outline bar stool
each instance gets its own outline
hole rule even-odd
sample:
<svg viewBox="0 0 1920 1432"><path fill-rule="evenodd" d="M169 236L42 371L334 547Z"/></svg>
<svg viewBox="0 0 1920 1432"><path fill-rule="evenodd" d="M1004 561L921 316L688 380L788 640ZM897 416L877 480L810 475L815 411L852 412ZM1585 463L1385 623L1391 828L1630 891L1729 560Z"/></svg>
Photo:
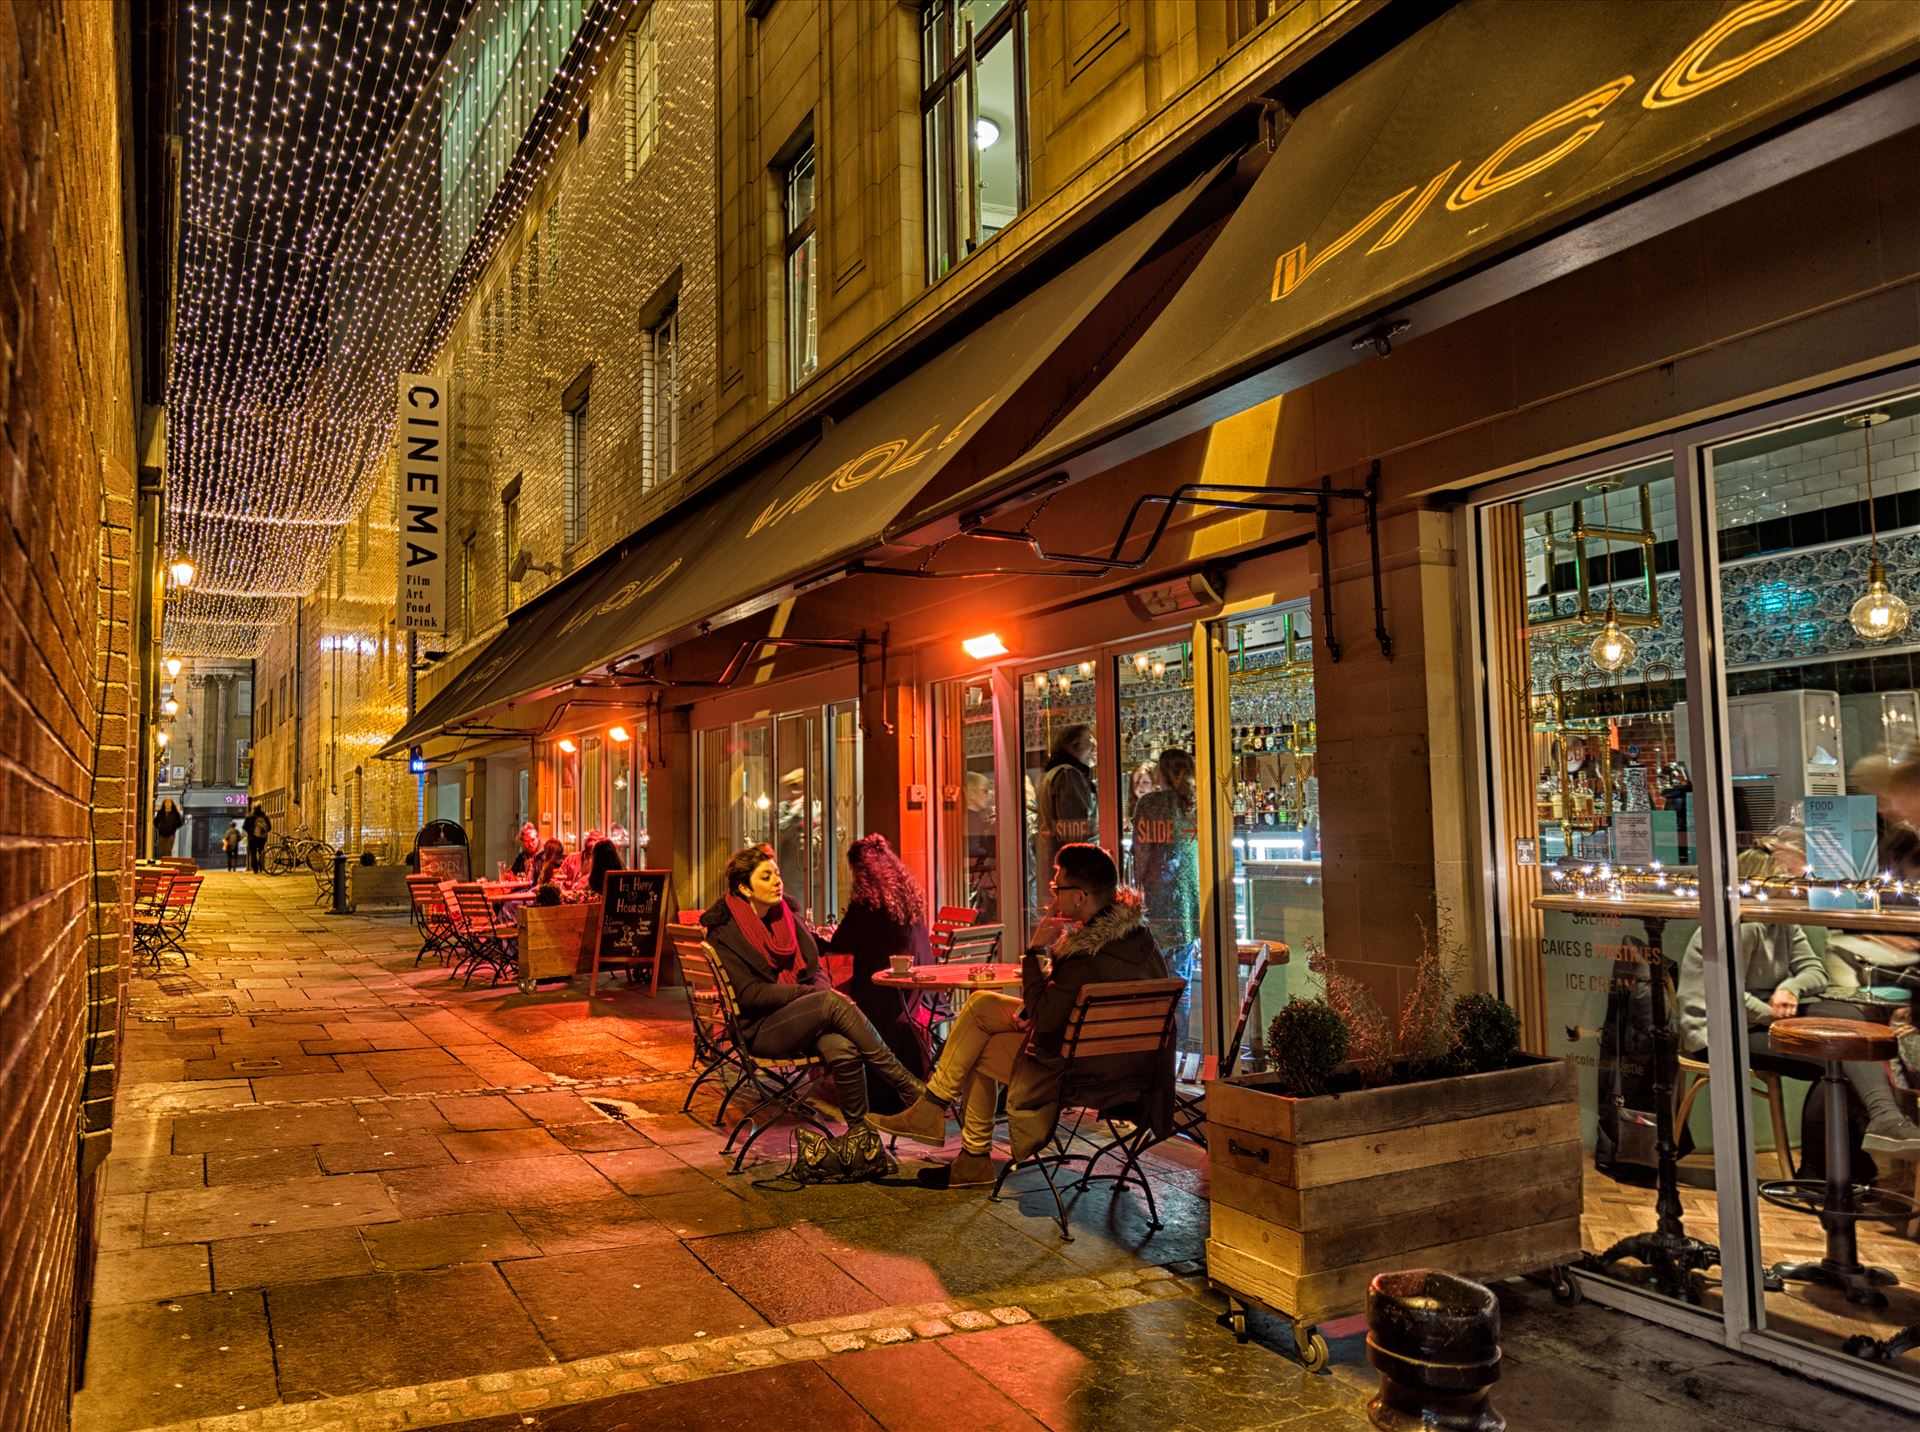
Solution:
<svg viewBox="0 0 1920 1432"><path fill-rule="evenodd" d="M1861 1062L1881 1063L1893 1054L1896 1042L1889 1027L1871 1022L1817 1017L1801 1017L1775 1021L1769 1028L1769 1046L1778 1053L1813 1059L1826 1065L1821 1084L1826 1102L1826 1167L1824 1180L1798 1179L1769 1181L1760 1185L1760 1195L1770 1203L1790 1211L1816 1215L1826 1233L1826 1254L1817 1261L1775 1264L1768 1272L1769 1291L1788 1281L1816 1283L1842 1290L1851 1304L1879 1307L1887 1301L1877 1289L1899 1281L1888 1269L1861 1265L1857 1256L1856 1225L1861 1221L1898 1221L1913 1215L1915 1200L1852 1182L1848 1104L1849 1088L1842 1064Z"/></svg>

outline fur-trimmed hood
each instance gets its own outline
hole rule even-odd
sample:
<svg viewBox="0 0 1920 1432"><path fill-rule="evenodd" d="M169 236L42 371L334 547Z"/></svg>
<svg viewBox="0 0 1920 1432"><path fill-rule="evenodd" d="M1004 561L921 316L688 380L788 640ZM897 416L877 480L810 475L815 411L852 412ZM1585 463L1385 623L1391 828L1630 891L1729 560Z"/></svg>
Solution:
<svg viewBox="0 0 1920 1432"><path fill-rule="evenodd" d="M1144 897L1136 887L1122 886L1116 892L1113 903L1085 924L1067 933L1051 952L1055 962L1090 955L1106 946L1125 939L1144 924Z"/></svg>

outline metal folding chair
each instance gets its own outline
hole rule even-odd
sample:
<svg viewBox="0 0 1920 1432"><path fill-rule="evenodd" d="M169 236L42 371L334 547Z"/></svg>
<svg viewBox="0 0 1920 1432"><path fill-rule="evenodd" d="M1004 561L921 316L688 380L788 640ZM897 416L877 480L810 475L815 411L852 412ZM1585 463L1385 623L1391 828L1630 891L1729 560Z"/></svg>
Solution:
<svg viewBox="0 0 1920 1432"><path fill-rule="evenodd" d="M154 963L158 964L161 951L171 951L178 954L184 964L190 963L185 944L186 937L203 879L198 873L176 875L171 882L159 912L158 946L153 953Z"/></svg>
<svg viewBox="0 0 1920 1432"><path fill-rule="evenodd" d="M432 954L445 963L458 948L455 930L456 921L441 886L431 875L412 875L407 877L412 917L422 936L422 943L415 960L416 969L427 955Z"/></svg>
<svg viewBox="0 0 1920 1432"><path fill-rule="evenodd" d="M482 883L474 882L454 884L453 893L459 916L458 933L462 954L454 967L455 975L465 970L464 984L469 985L475 972L484 963L492 972L490 983L497 984L501 978L514 978L517 972L517 924L499 921Z"/></svg>
<svg viewBox="0 0 1920 1432"><path fill-rule="evenodd" d="M710 1079L719 1079L726 1091L713 1122L719 1126L735 1091L747 1074L743 1054L734 1043L716 965L698 925L669 925L668 936L673 943L686 989L693 1035L693 1061L696 1074L683 1102L682 1113L690 1113L694 1095Z"/></svg>
<svg viewBox="0 0 1920 1432"><path fill-rule="evenodd" d="M172 885L179 876L173 868L150 868L137 870L132 914L135 956L148 959L157 969L166 939L165 910Z"/></svg>
<svg viewBox="0 0 1920 1432"><path fill-rule="evenodd" d="M1115 1079L1107 1067L1090 1067L1089 1061L1136 1055L1140 1064L1138 1076L1121 1080L1122 1092L1143 1099L1150 1095L1176 1039L1176 1011L1186 983L1176 978L1091 984L1080 990L1063 1035L1060 1057L1065 1065L1057 1110L1064 1113L1097 1081L1104 1103L1115 1104ZM1123 1135L1111 1119L1105 1120L1111 1141L1088 1155L1075 1154L1070 1147L1071 1132L1063 1139L1057 1114L1050 1151L1034 1155L1017 1165L1011 1161L1000 1172L990 1197L997 1202L1007 1178L1019 1167L1039 1167L1053 1196L1064 1241L1072 1241L1065 1202L1053 1172L1054 1167L1083 1162L1087 1167L1067 1191L1076 1192L1091 1182L1114 1179L1117 1189L1136 1182L1146 1199L1150 1228L1161 1228L1151 1186L1138 1160L1147 1149L1160 1141L1143 1121ZM1094 1164L1111 1154L1118 1154L1121 1166L1116 1174L1094 1175ZM1137 1083L1137 1092L1124 1086Z"/></svg>
<svg viewBox="0 0 1920 1432"><path fill-rule="evenodd" d="M1266 942L1261 942L1241 997L1237 1022L1231 1039L1219 1063L1216 1077L1226 1078L1235 1073L1250 1021L1257 1011L1260 992L1273 958L1272 946ZM1173 1136L1187 1138L1205 1148L1206 1098L1204 1087L1192 1093L1182 1092L1176 1084ZM1282 961L1286 957L1287 947L1280 947Z"/></svg>
<svg viewBox="0 0 1920 1432"><path fill-rule="evenodd" d="M736 1152L732 1173L741 1173L747 1153L782 1114L831 1136L832 1130L806 1103L804 1088L825 1062L816 1056L768 1058L755 1054L741 1033L737 1005L720 960L705 942L699 952L711 969L721 1012L725 1021L725 1040L732 1052L725 1061L742 1075L723 1103L715 1125L724 1120L726 1108L741 1089L750 1089L759 1100L734 1122L721 1153ZM734 1148L742 1132L749 1131L745 1142Z"/></svg>

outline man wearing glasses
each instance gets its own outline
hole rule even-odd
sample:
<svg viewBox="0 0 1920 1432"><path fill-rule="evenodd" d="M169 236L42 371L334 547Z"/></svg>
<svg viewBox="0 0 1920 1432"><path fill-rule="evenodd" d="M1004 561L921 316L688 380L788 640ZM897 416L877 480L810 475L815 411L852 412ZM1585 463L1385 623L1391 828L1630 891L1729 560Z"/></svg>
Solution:
<svg viewBox="0 0 1920 1432"><path fill-rule="evenodd" d="M948 1107L958 1098L962 1105L962 1153L952 1162L923 1169L917 1177L924 1186L944 1188L992 1184L997 1174L990 1153L998 1085L1008 1085L1009 1137L1015 1161L1030 1156L1051 1136L1062 1070L1059 1055L1063 1033L1081 987L1094 983L1165 978L1165 963L1144 923L1139 891L1120 888L1113 858L1096 844L1072 843L1057 850L1051 884L1052 910L1036 929L1022 960L1023 999L988 991L975 993L957 1017L923 1097L898 1116L869 1116L874 1128L936 1147L946 1143Z"/></svg>

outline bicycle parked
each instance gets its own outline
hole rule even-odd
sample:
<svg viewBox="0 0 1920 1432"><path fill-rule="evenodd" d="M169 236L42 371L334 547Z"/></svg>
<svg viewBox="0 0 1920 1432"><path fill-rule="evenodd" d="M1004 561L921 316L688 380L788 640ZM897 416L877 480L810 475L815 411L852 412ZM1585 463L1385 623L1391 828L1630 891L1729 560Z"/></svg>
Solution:
<svg viewBox="0 0 1920 1432"><path fill-rule="evenodd" d="M286 875L304 867L317 877L330 876L335 850L333 846L314 838L302 827L290 833L276 833L269 837L263 857L265 873L272 875Z"/></svg>

